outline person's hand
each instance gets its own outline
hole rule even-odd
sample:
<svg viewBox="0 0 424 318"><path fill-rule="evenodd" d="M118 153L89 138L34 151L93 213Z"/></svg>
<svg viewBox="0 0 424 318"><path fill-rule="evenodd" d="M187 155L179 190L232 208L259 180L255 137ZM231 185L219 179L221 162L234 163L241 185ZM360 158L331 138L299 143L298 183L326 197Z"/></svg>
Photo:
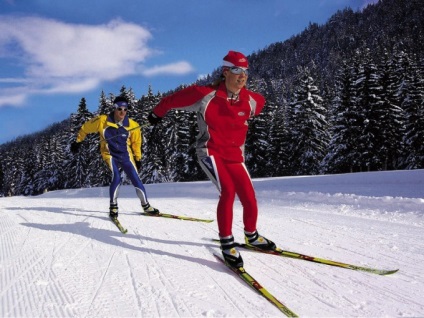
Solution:
<svg viewBox="0 0 424 318"><path fill-rule="evenodd" d="M72 143L70 149L73 154L75 154L79 152L79 149L81 145L81 143L75 141L75 142Z"/></svg>
<svg viewBox="0 0 424 318"><path fill-rule="evenodd" d="M139 160L137 161L136 159L135 164L138 172L140 172L141 168L141 160Z"/></svg>
<svg viewBox="0 0 424 318"><path fill-rule="evenodd" d="M148 115L148 118L147 118L150 124L154 126L158 124L162 119L163 118L159 117L152 112Z"/></svg>

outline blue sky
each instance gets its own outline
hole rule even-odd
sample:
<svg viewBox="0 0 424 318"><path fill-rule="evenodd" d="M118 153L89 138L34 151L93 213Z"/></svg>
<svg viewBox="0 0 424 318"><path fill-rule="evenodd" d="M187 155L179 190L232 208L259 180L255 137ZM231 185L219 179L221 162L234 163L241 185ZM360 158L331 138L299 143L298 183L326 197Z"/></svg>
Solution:
<svg viewBox="0 0 424 318"><path fill-rule="evenodd" d="M189 0L61 0L0 0L0 115L1 125L0 144L12 140L17 137L39 131L54 123L60 122L75 112L82 97L86 98L88 107L92 111L97 110L100 92L118 94L122 85L132 88L138 98L147 93L150 84L154 92L165 92L183 84L189 84L220 66L223 57L230 50L240 51L247 55L262 49L275 42L283 41L303 31L310 22L323 24L336 12L347 7L358 10L378 0L217 0L211 1Z"/></svg>

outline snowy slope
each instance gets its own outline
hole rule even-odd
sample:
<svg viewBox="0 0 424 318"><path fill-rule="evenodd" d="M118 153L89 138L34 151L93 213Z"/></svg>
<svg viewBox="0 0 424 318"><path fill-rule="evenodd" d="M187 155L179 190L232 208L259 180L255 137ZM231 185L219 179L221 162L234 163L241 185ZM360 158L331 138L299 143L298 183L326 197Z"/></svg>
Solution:
<svg viewBox="0 0 424 318"><path fill-rule="evenodd" d="M139 216L140 207L132 186L121 187L120 220L129 230L128 234L122 235L108 219L108 188L97 188L50 192L40 196L0 198L0 317L223 317L266 317L283 315L277 309L253 291L213 257L212 252L219 249L208 239L217 237L217 224L192 222ZM399 272L391 276L380 276L264 254L242 251L246 269L280 300L300 316L311 317L424 317L424 170L410 171L378 172L325 176L258 179L254 181L260 209L258 230L285 249L354 264L389 269L400 268ZM165 212L214 219L218 193L210 182L146 185L151 203ZM241 205L235 203L234 237L241 241L243 237Z"/></svg>

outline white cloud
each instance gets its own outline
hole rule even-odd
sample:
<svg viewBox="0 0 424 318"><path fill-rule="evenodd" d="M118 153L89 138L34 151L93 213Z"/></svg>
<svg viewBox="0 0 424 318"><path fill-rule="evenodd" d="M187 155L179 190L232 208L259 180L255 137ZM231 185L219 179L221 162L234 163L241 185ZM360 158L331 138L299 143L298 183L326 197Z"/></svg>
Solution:
<svg viewBox="0 0 424 318"><path fill-rule="evenodd" d="M16 98L8 98L8 105L13 99L17 103L26 99L21 96L29 92L40 94L47 93L74 93L83 92L94 89L104 81L109 81L130 75L141 74L138 70L143 69L142 75L149 76L160 74L184 74L192 71L190 64L186 62L181 62L163 66L157 66L147 71L144 65L147 59L157 53L146 44L153 37L148 30L136 24L126 22L119 20L114 20L106 24L96 25L71 24L51 19L36 17L0 16L0 56L16 61L19 66L24 68L24 74L19 76L24 78L0 78L0 83L15 84ZM4 104L2 96L6 91L10 93L9 89L0 89L0 106Z"/></svg>
<svg viewBox="0 0 424 318"><path fill-rule="evenodd" d="M145 76L153 76L165 74L180 75L186 74L194 71L193 67L187 62L182 61L180 62L174 63L161 66L155 66L151 68L143 70L142 73Z"/></svg>
<svg viewBox="0 0 424 318"><path fill-rule="evenodd" d="M0 106L3 105L21 105L26 99L26 94L21 94L17 93L13 94L4 94L0 93Z"/></svg>

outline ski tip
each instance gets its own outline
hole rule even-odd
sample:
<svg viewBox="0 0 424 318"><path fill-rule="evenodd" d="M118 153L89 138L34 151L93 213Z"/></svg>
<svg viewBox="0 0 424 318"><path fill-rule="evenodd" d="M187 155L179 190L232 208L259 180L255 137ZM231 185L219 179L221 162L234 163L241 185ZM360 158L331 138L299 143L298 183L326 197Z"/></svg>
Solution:
<svg viewBox="0 0 424 318"><path fill-rule="evenodd" d="M380 273L380 275L387 276L387 275L391 275L398 272L399 270L400 269L397 269L393 270L385 270Z"/></svg>

